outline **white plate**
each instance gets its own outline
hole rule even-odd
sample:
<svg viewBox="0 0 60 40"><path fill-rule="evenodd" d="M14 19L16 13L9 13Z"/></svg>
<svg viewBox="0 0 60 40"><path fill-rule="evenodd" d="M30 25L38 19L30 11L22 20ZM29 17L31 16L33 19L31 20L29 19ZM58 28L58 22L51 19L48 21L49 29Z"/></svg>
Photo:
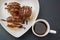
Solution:
<svg viewBox="0 0 60 40"><path fill-rule="evenodd" d="M0 21L1 24L4 29L13 36L17 38L20 37L29 30L34 23L34 22L36 19L39 13L39 4L38 0L0 0L0 19L2 19L3 17L3 19L7 18L10 14L5 10L5 6L4 3L8 2L6 3L10 2L14 2L13 1L19 2L22 6L25 5L32 7L32 11L33 11L32 15L33 15L31 20L29 21L28 25L23 26L27 28L26 29L20 28L16 30L12 30L10 29L5 25L8 25L4 22Z"/></svg>

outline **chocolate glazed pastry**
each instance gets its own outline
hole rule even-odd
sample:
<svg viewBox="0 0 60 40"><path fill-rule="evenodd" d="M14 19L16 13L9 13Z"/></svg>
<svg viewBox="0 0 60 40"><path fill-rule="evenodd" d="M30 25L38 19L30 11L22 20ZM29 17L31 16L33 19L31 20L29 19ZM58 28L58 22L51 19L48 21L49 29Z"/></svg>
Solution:
<svg viewBox="0 0 60 40"><path fill-rule="evenodd" d="M7 22L7 26L10 27L14 28L15 27L22 28L24 26L22 25L25 20L30 18L30 17L32 13L32 8L28 6L23 6L21 7L19 3L15 2L11 2L7 4L7 3L4 4L8 7L4 8L12 15L8 17L7 20L2 19L2 20Z"/></svg>

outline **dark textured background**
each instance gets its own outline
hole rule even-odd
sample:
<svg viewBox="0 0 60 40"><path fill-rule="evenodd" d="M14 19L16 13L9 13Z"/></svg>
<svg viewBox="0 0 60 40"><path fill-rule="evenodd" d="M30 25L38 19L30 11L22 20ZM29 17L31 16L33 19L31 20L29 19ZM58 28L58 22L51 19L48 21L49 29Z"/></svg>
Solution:
<svg viewBox="0 0 60 40"><path fill-rule="evenodd" d="M31 29L26 33L24 35L17 39L18 38L15 38L9 34L3 29L1 25L0 26L0 40L60 40L60 0L39 0L40 6L41 7L40 10L39 15L37 19L42 19L40 18L45 19L50 23L51 27L51 29L53 29L57 31L57 34L56 35L50 34L49 34L45 37L41 38L37 37L33 34Z"/></svg>

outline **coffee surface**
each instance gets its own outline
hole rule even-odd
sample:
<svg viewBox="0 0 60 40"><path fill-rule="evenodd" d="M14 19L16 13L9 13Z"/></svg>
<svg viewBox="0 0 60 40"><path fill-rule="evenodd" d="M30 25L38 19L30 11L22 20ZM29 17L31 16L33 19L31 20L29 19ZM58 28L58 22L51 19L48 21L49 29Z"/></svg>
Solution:
<svg viewBox="0 0 60 40"><path fill-rule="evenodd" d="M36 23L35 22L34 29L35 33L39 34L37 35L42 35L46 32L47 28L47 26L44 22L40 21Z"/></svg>

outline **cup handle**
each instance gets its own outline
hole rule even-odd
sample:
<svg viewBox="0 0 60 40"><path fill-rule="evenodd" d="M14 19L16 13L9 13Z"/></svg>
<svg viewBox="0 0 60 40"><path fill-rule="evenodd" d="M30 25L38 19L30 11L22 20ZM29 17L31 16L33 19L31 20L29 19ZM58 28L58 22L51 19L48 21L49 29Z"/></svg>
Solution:
<svg viewBox="0 0 60 40"><path fill-rule="evenodd" d="M56 34L56 31L54 30L50 30L49 33Z"/></svg>

